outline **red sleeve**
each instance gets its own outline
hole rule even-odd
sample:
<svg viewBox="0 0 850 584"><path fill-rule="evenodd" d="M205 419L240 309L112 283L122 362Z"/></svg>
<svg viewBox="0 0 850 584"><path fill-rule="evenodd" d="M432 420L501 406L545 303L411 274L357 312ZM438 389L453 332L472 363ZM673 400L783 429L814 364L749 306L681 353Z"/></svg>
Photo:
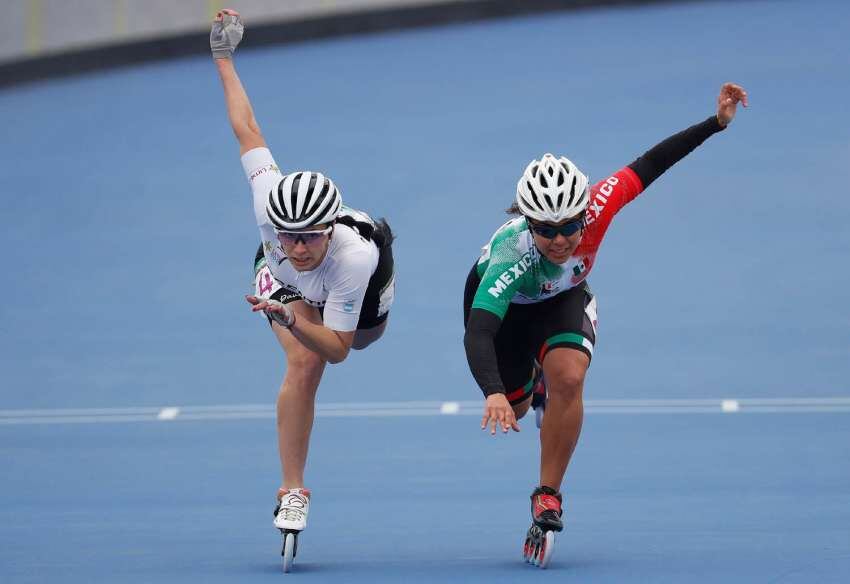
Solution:
<svg viewBox="0 0 850 584"><path fill-rule="evenodd" d="M586 230L579 247L576 251L576 255L596 252L613 217L628 203L637 197L643 190L643 184L635 172L630 167L624 167L616 173L592 186L590 192L590 200L586 213Z"/></svg>

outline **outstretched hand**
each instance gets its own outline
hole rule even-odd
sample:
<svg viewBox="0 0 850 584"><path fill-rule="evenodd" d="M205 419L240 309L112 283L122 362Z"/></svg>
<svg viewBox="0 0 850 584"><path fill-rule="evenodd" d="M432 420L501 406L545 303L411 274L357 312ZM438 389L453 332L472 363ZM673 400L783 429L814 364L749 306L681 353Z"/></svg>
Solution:
<svg viewBox="0 0 850 584"><path fill-rule="evenodd" d="M236 11L229 9L223 9L217 13L213 22L210 35L210 46L214 59L231 59L232 55L242 38L244 30L244 26L241 21L240 15Z"/></svg>
<svg viewBox="0 0 850 584"><path fill-rule="evenodd" d="M252 306L252 312L263 311L266 315L285 328L290 328L295 322L295 313L285 304L273 299L269 299L252 295L247 295L246 299Z"/></svg>
<svg viewBox="0 0 850 584"><path fill-rule="evenodd" d="M717 101L717 119L721 126L725 127L731 122L735 115L737 110L737 104L741 103L744 107L748 107L748 94L741 86L727 81L721 88Z"/></svg>
<svg viewBox="0 0 850 584"><path fill-rule="evenodd" d="M519 433L520 428L517 422L515 414L505 395L501 393L497 393L487 396L480 428L484 430L490 425L490 434L495 435L497 427L501 428L503 433L507 433L511 429Z"/></svg>

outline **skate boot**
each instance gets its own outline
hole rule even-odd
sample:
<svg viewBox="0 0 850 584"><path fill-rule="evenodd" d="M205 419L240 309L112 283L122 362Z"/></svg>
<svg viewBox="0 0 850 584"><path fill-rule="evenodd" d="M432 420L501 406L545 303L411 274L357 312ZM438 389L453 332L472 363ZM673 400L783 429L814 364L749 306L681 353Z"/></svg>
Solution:
<svg viewBox="0 0 850 584"><path fill-rule="evenodd" d="M554 551L555 532L560 532L564 527L561 519L562 511L562 498L561 494L546 486L542 486L535 489L531 497L531 508L533 522L527 533L523 548L524 561L543 568L547 567Z"/></svg>
<svg viewBox="0 0 850 584"><path fill-rule="evenodd" d="M310 501L310 490L303 488L294 489L280 489L278 493L278 499L274 514L274 526L281 531L283 538L283 547L282 551L284 572L289 572L292 566L297 553L297 544L298 536L306 527Z"/></svg>
<svg viewBox="0 0 850 584"><path fill-rule="evenodd" d="M535 489L531 496L531 511L534 524L544 530L561 532L563 528L563 524L561 519L562 511L562 495L549 487L545 486L540 486Z"/></svg>

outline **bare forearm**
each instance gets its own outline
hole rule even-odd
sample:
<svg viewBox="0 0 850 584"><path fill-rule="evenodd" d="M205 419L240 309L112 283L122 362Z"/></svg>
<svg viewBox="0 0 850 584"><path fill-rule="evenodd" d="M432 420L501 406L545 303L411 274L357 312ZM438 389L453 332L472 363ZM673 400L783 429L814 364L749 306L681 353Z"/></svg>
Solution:
<svg viewBox="0 0 850 584"><path fill-rule="evenodd" d="M250 101L238 75L231 59L216 59L215 61L223 87L228 116L233 130L240 144L242 154L253 148L265 146L260 129L256 121Z"/></svg>
<svg viewBox="0 0 850 584"><path fill-rule="evenodd" d="M346 345L340 335L349 333L338 333L324 326L312 323L305 319L298 319L289 330L304 346L330 363L339 363L347 357L350 345Z"/></svg>

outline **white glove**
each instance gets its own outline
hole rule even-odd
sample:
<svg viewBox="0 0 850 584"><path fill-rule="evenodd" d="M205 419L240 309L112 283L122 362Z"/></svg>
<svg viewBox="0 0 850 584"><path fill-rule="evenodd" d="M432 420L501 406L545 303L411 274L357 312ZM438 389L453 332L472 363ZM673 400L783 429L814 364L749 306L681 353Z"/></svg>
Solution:
<svg viewBox="0 0 850 584"><path fill-rule="evenodd" d="M268 306L264 309L264 313L280 325L288 329L295 323L295 314L287 305L272 299L264 299Z"/></svg>

